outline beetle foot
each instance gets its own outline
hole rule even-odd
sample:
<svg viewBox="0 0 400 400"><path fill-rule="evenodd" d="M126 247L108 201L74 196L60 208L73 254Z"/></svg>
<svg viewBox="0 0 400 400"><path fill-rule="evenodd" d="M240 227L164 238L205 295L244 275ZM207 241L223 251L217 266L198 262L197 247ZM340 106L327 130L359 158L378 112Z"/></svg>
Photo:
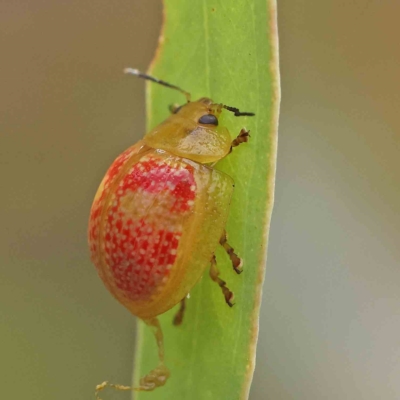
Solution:
<svg viewBox="0 0 400 400"><path fill-rule="evenodd" d="M226 303L230 306L228 307L234 307L232 306L236 303L233 302L234 298L234 294L226 287L226 284L223 280L223 285L224 286L220 285L224 295Z"/></svg>
<svg viewBox="0 0 400 400"><path fill-rule="evenodd" d="M239 257L238 257L233 251L231 256L230 254L231 262L232 260L232 265L234 270L237 274L241 274L243 271L243 260Z"/></svg>
<svg viewBox="0 0 400 400"><path fill-rule="evenodd" d="M167 367L163 364L159 364L156 368L151 371L145 376L141 378L139 383L140 387L133 389L139 391L151 391L159 387L164 385L170 376L170 372Z"/></svg>
<svg viewBox="0 0 400 400"><path fill-rule="evenodd" d="M238 136L232 141L230 151L231 153L233 148L238 146L242 143L248 142L250 137L250 131L245 129L246 128L242 128Z"/></svg>
<svg viewBox="0 0 400 400"><path fill-rule="evenodd" d="M223 247L230 258L232 263L232 266L234 270L237 274L239 274L243 272L243 267L242 269L243 264L243 260L235 253L233 248L231 247L227 241L227 234L225 230L224 230L222 236L221 234L220 243L222 247Z"/></svg>

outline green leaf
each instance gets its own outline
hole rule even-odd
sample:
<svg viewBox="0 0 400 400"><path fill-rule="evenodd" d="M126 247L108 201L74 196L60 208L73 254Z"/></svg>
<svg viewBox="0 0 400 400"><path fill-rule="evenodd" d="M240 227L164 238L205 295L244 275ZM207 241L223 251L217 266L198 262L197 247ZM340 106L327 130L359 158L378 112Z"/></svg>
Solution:
<svg viewBox="0 0 400 400"><path fill-rule="evenodd" d="M191 93L193 99L207 96L218 102L256 113L256 117L236 117L225 111L219 123L227 126L234 139L243 126L251 130L250 142L241 145L216 166L232 176L236 185L227 228L230 243L244 260L244 271L240 276L234 273L227 255L219 248L216 253L221 276L235 295L235 307L228 308L219 288L206 274L191 292L183 324L179 327L172 326L172 320L176 309L169 311L160 317L165 339L166 363L172 374L166 385L150 393L136 392L135 399L230 399L247 399L254 369L260 301L265 268L268 232L272 210L277 141L277 124L279 104L279 81L275 0L238 0L231 2L220 0L165 0L165 20L159 47L151 69L153 75L183 88ZM148 127L153 127L168 117L168 105L174 103L184 104L185 98L177 92L149 82L147 87ZM155 340L150 329L140 322L135 361L135 382L158 364Z"/></svg>

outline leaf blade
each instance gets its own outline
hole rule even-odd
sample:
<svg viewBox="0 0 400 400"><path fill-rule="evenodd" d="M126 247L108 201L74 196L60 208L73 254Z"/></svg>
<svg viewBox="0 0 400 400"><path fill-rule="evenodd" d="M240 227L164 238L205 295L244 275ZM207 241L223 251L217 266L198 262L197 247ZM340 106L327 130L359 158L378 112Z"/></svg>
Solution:
<svg viewBox="0 0 400 400"><path fill-rule="evenodd" d="M245 123L253 135L249 143L238 148L216 166L236 179L236 187L227 226L230 242L245 261L245 272L239 276L233 274L226 254L219 248L216 253L221 276L235 293L237 303L232 310L227 307L218 287L206 275L192 291L183 325L177 328L171 325L174 309L160 317L165 337L166 363L171 370L171 377L166 386L150 394L136 393L135 398L149 397L153 399L247 399L254 367L255 350L258 332L258 317L265 266L269 224L272 209L277 141L276 135L280 93L279 83L275 0L238 1L228 7L226 1L203 1L165 0L165 22L159 48L152 67L152 74L180 86L192 93L193 99L206 96L239 108L243 111L254 111L257 116L236 118L227 114L220 123L227 126L234 137ZM150 84L148 89L148 124L150 129L168 116L167 104L184 101L176 92ZM135 382L157 364L157 351L151 332L140 323L135 361Z"/></svg>

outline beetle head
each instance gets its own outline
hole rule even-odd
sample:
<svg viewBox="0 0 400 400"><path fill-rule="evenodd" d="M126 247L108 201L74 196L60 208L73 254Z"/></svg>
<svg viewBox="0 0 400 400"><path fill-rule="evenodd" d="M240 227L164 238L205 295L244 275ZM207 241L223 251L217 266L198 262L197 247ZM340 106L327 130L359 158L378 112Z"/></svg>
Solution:
<svg viewBox="0 0 400 400"><path fill-rule="evenodd" d="M173 114L163 122L145 135L144 140L147 145L153 148L167 151L175 155L189 159L203 164L216 162L224 157L230 152L232 140L227 128L223 127L219 125L219 117L223 109L233 112L235 116L253 116L253 113L241 112L236 108L221 104L215 103L209 98L201 98L197 101L191 102L191 97L189 93L176 86L130 68L126 68L125 72L179 91L186 96L187 103L172 110Z"/></svg>
<svg viewBox="0 0 400 400"><path fill-rule="evenodd" d="M222 158L229 153L231 144L231 138L227 129L219 125L218 120L222 109L221 105L213 103L211 99L206 98L202 98L193 102L189 102L175 110L175 113L171 115L168 119L146 134L144 140L148 146L161 149L182 157L187 158L200 163L208 163L215 162Z"/></svg>

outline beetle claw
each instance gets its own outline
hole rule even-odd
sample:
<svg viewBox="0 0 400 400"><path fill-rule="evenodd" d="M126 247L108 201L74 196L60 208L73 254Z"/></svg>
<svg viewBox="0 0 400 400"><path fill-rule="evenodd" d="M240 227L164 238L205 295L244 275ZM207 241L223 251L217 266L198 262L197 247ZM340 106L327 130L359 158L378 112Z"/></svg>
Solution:
<svg viewBox="0 0 400 400"><path fill-rule="evenodd" d="M235 305L234 301L233 303L234 295L233 293L229 291L230 295L230 298L226 298L226 303L227 303L229 307L233 307Z"/></svg>

